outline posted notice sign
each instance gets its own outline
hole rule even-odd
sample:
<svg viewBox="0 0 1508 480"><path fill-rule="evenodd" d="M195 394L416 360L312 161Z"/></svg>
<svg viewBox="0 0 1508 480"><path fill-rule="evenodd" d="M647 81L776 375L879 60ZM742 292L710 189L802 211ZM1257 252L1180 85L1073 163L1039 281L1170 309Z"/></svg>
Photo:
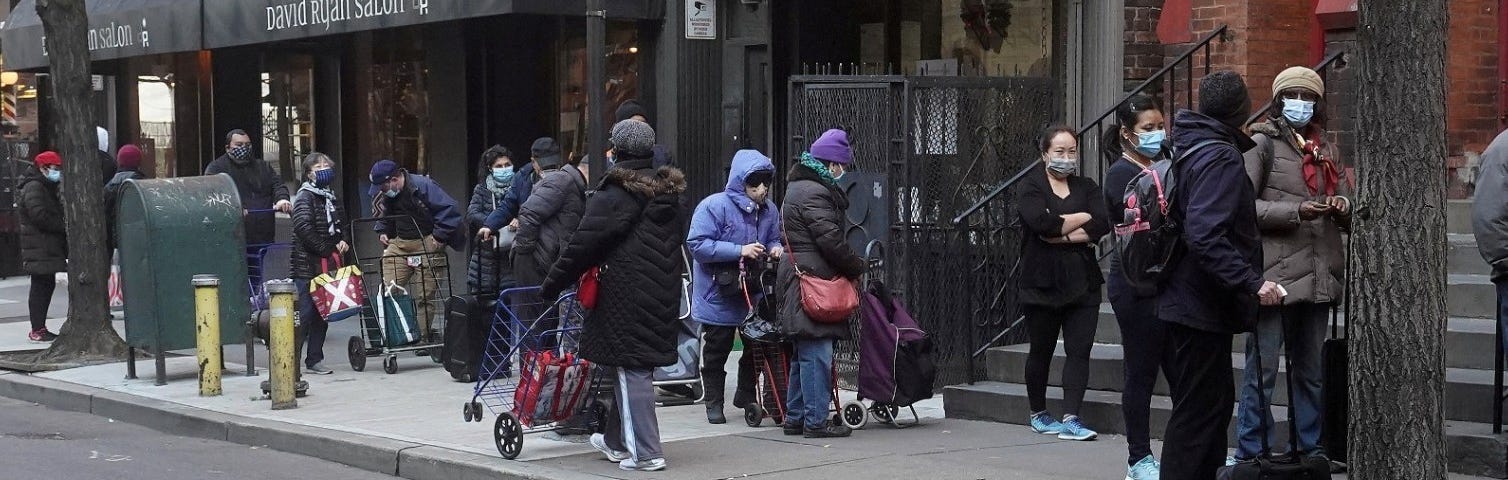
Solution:
<svg viewBox="0 0 1508 480"><path fill-rule="evenodd" d="M700 39L713 40L717 39L717 27L716 0L686 0L685 15L685 30L687 39Z"/></svg>

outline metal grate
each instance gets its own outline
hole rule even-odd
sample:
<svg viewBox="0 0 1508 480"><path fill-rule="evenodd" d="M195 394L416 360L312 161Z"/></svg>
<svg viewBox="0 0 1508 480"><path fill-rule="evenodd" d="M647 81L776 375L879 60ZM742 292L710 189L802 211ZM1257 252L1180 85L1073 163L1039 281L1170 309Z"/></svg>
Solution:
<svg viewBox="0 0 1508 480"><path fill-rule="evenodd" d="M886 173L889 186L885 196L893 217L887 254L885 280L906 299L910 311L935 339L939 386L969 381L972 350L997 334L1016 314L1015 299L1007 285L1019 251L1019 232L1013 228L1014 200L992 202L957 228L950 221L1037 157L1034 145L1037 134L1059 114L1057 85L1051 78L1015 77L796 76L791 81L789 136L791 152L800 152L824 130L835 127L846 128L855 151L857 170ZM835 358L840 386L850 389L857 382L858 346L853 340L838 342Z"/></svg>

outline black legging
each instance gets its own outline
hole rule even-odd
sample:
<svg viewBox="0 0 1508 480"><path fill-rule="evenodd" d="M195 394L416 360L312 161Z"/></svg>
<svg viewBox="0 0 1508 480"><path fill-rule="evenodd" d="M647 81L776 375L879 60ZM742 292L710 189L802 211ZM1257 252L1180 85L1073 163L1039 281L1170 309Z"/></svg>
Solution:
<svg viewBox="0 0 1508 480"><path fill-rule="evenodd" d="M1121 401L1128 445L1128 465L1133 465L1152 453L1150 442L1150 404L1159 370L1167 374L1166 368L1171 365L1172 351L1167 345L1167 328L1164 322L1156 317L1156 300L1152 297L1136 297L1122 279L1110 278L1109 295L1121 332L1124 355L1124 385Z"/></svg>
<svg viewBox="0 0 1508 480"><path fill-rule="evenodd" d="M56 287L56 281L54 273L43 275L30 275L31 282L29 294L29 306L30 324L33 331L45 329L50 303Z"/></svg>
<svg viewBox="0 0 1508 480"><path fill-rule="evenodd" d="M1090 353L1097 328L1097 305L1071 305L1060 307L1023 306L1030 335L1030 348L1025 370L1029 402L1032 413L1046 411L1046 390L1051 362L1061 331L1067 356L1062 375L1063 401L1063 414L1078 415L1088 382L1088 366Z"/></svg>

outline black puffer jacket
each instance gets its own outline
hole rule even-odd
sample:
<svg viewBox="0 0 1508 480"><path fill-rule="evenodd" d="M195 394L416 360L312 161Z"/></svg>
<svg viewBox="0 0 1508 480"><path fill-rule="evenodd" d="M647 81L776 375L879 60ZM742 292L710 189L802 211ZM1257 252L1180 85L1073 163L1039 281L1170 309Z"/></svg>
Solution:
<svg viewBox="0 0 1508 480"><path fill-rule="evenodd" d="M512 287L512 264L507 251L495 248L493 242L474 241L471 245L473 251L469 254L467 284L470 292L476 294L496 294L504 287ZM475 187L467 210L468 234L474 236L478 230L484 226L487 217L502 204L507 194L511 189L511 185L504 185L496 190L489 186L496 183L488 176Z"/></svg>
<svg viewBox="0 0 1508 480"><path fill-rule="evenodd" d="M543 283L544 298L554 298L592 266L601 266L600 284L596 308L587 317L580 345L580 354L590 361L616 367L645 368L669 365L677 361L676 346L681 280L684 264L681 251L686 235L684 218L687 214L681 197L686 188L685 174L673 167L654 168L650 159L623 160L609 171L597 191L587 200L585 213L579 229L571 237Z"/></svg>
<svg viewBox="0 0 1508 480"><path fill-rule="evenodd" d="M311 279L327 271L321 264L321 259L329 260L336 253L338 244L343 238L343 213L337 201L332 197L327 197L311 190L312 186L300 189L293 201L292 228L294 243L291 254L291 277L299 279ZM326 263L331 270L335 268L334 263Z"/></svg>
<svg viewBox="0 0 1508 480"><path fill-rule="evenodd" d="M855 280L864 273L865 263L853 250L844 236L848 200L835 185L828 184L817 172L798 162L789 169L787 191L781 211L788 257L780 260L778 274L778 291L783 293L778 322L785 333L797 339L845 338L850 330L846 323L818 323L809 318L802 308L800 300L800 283L793 267L792 259L801 266L802 272L824 278L846 277Z"/></svg>
<svg viewBox="0 0 1508 480"><path fill-rule="evenodd" d="M22 269L26 274L45 275L66 271L68 252L64 214L59 192L59 185L48 180L35 170L30 170L23 176L19 189L20 234Z"/></svg>

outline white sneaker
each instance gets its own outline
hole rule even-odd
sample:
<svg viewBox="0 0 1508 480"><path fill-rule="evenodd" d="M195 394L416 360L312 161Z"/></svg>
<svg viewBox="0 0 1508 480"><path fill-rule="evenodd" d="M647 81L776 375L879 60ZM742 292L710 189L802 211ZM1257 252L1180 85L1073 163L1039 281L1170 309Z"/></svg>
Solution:
<svg viewBox="0 0 1508 480"><path fill-rule="evenodd" d="M628 459L622 460L619 464L619 469L630 471L643 471L650 472L663 470L667 466L667 462L662 457L657 459L647 460L636 462L632 459Z"/></svg>
<svg viewBox="0 0 1508 480"><path fill-rule="evenodd" d="M604 434L596 433L591 435L589 442L594 448L603 453L608 461L616 462L620 463L630 458L629 452L616 451L610 448L606 443Z"/></svg>

